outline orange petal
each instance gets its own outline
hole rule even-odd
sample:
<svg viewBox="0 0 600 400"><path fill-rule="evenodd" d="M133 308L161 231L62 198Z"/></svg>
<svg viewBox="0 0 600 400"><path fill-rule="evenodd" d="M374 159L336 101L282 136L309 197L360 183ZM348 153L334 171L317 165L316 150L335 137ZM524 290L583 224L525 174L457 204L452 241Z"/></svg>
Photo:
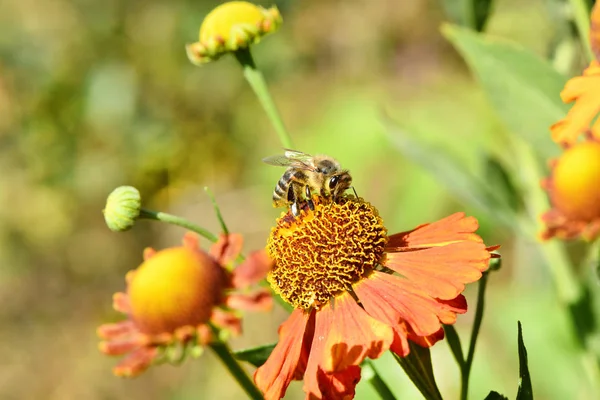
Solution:
<svg viewBox="0 0 600 400"><path fill-rule="evenodd" d="M577 141L580 135L588 129L589 129L591 121L595 118L600 110L600 97L598 94L600 91L600 64L596 61L592 61L589 67L584 71L583 76L578 76L569 80L561 93L562 100L566 103L576 101L564 119L554 124L551 128L552 139L557 143L566 144L571 144Z"/></svg>
<svg viewBox="0 0 600 400"><path fill-rule="evenodd" d="M466 217L464 212L460 212L451 215L434 223L422 225L410 231L395 234L390 236L386 249L392 249L399 251L407 247L414 248L440 246L452 243L464 241L482 242L482 239L474 233L478 228L478 221L473 217Z"/></svg>
<svg viewBox="0 0 600 400"><path fill-rule="evenodd" d="M220 265L225 266L231 265L241 252L243 244L243 235L233 233L228 235L221 234L217 242L211 246L209 253Z"/></svg>
<svg viewBox="0 0 600 400"><path fill-rule="evenodd" d="M249 294L232 294L228 296L225 301L225 304L232 309L250 311L269 311L273 305L273 299L270 290L263 288Z"/></svg>
<svg viewBox="0 0 600 400"><path fill-rule="evenodd" d="M377 358L390 348L394 335L390 326L373 318L366 313L347 292L346 293L335 298L334 306L327 304L316 313L315 331L305 374L303 388L305 392L318 397L323 395L319 386L318 375L320 370L327 372L342 372L352 366L359 365L366 357Z"/></svg>
<svg viewBox="0 0 600 400"><path fill-rule="evenodd" d="M266 277L267 274L271 269L273 265L273 261L268 256L265 250L257 251L250 254L243 263L236 267L232 272L233 278L233 286L237 288L243 288L258 282Z"/></svg>
<svg viewBox="0 0 600 400"><path fill-rule="evenodd" d="M152 363L158 352L157 348L153 347L145 347L136 350L123 359L113 370L114 374L118 376L129 377L134 377L145 371Z"/></svg>
<svg viewBox="0 0 600 400"><path fill-rule="evenodd" d="M483 243L468 241L451 244L444 246L387 254L385 266L399 273L432 297L443 299L452 299L459 295L464 289L465 284L477 281L488 267L490 256Z"/></svg>
<svg viewBox="0 0 600 400"><path fill-rule="evenodd" d="M408 338L417 344L422 347L430 347L434 345L438 341L443 339L445 335L443 328L441 328L436 332L427 336L419 336L412 332L408 332Z"/></svg>
<svg viewBox="0 0 600 400"><path fill-rule="evenodd" d="M138 332L133 321L129 320L125 320L117 323L108 324L104 324L97 328L97 334L100 338L104 339L108 339L126 336L129 336L134 333Z"/></svg>
<svg viewBox="0 0 600 400"><path fill-rule="evenodd" d="M263 393L266 400L277 399L283 398L289 384L296 374L296 368L301 357L304 339L304 334L310 315L300 310L296 309L284 323L279 327L279 341L265 363L257 369L254 375L254 380L257 386Z"/></svg>
<svg viewBox="0 0 600 400"><path fill-rule="evenodd" d="M126 294L121 292L118 292L113 295L113 308L117 311L127 314L131 311L129 300Z"/></svg>
<svg viewBox="0 0 600 400"><path fill-rule="evenodd" d="M242 326L241 317L237 313L223 310L219 308L215 308L212 312L210 319L214 324L220 327L228 330L235 336L241 335L242 331Z"/></svg>
<svg viewBox="0 0 600 400"><path fill-rule="evenodd" d="M340 372L332 372L328 373L319 368L317 374L317 383L323 396L319 397L312 393L307 394L306 399L348 400L354 398L356 386L360 380L361 374L361 367L353 365Z"/></svg>
<svg viewBox="0 0 600 400"><path fill-rule="evenodd" d="M368 313L372 316L386 323L394 328L398 326L401 321L405 321L415 333L421 336L426 336L437 332L441 327L441 323L455 323L457 312L466 313L466 303L463 296L458 299L446 302L433 298L423 290L406 279L392 275L375 271L370 276L354 286L354 290Z"/></svg>

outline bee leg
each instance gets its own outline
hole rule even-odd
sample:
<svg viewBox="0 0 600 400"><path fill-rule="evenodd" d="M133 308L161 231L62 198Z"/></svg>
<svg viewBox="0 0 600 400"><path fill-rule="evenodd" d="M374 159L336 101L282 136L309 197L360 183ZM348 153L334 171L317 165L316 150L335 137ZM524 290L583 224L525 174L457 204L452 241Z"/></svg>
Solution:
<svg viewBox="0 0 600 400"><path fill-rule="evenodd" d="M315 208L314 203L312 199L312 194L310 190L310 188L307 184L307 186L305 186L305 195L307 199L307 203L310 209L314 211Z"/></svg>
<svg viewBox="0 0 600 400"><path fill-rule="evenodd" d="M290 186L288 190L288 202L291 206L290 207L291 212L294 217L298 217L300 215L300 211L299 211L297 198L294 192L294 188Z"/></svg>
<svg viewBox="0 0 600 400"><path fill-rule="evenodd" d="M355 189L354 186L351 186L352 189L357 200L359 198Z"/></svg>

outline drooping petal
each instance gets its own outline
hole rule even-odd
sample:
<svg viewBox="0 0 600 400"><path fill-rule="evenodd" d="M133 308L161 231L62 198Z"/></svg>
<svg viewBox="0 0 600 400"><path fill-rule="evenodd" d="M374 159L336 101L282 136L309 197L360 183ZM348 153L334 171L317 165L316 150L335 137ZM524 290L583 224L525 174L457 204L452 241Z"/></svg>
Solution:
<svg viewBox="0 0 600 400"><path fill-rule="evenodd" d="M408 337L411 341L416 343L422 347L431 347L437 342L443 339L445 335L443 328L441 328L436 332L427 336L419 336L412 332L408 332Z"/></svg>
<svg viewBox="0 0 600 400"><path fill-rule="evenodd" d="M280 340L265 363L257 369L254 375L254 379L257 386L263 393L266 400L277 399L283 398L287 388L292 379L296 378L296 370L302 354L305 330L309 320L310 315L300 310L295 310L285 322L279 327L279 336Z"/></svg>
<svg viewBox="0 0 600 400"><path fill-rule="evenodd" d="M317 397L314 393L309 393L306 395L306 399L347 400L353 399L355 395L355 390L356 386L360 380L361 374L361 370L360 366L353 365L340 372L332 372L328 373L319 368L317 374L317 381L323 397Z"/></svg>
<svg viewBox="0 0 600 400"><path fill-rule="evenodd" d="M122 360L119 363L113 370L114 374L118 376L129 377L133 377L138 375L145 371L152 363L158 353L158 349L155 347L143 347L134 351Z"/></svg>
<svg viewBox="0 0 600 400"><path fill-rule="evenodd" d="M272 308L273 300L271 293L268 289L262 288L251 293L233 294L226 297L225 304L229 307L237 310L256 311L268 311Z"/></svg>
<svg viewBox="0 0 600 400"><path fill-rule="evenodd" d="M209 253L220 265L227 266L233 263L233 262L241 252L243 244L243 235L232 233L228 235L222 234L219 237L217 242L211 246Z"/></svg>
<svg viewBox="0 0 600 400"><path fill-rule="evenodd" d="M250 254L243 263L238 266L232 271L233 278L233 286L237 288L243 288L258 282L266 277L267 273L273 268L273 262L267 255L266 251L262 250L260 251L256 251Z"/></svg>
<svg viewBox="0 0 600 400"><path fill-rule="evenodd" d="M385 273L374 271L369 277L356 284L354 288L366 311L372 316L394 327L402 321L406 322L414 333L420 336L428 336L438 331L441 327L441 323L451 323L455 322L457 312L462 313L466 312L466 303L462 295L452 301L441 301L432 297L422 289L403 278Z"/></svg>
<svg viewBox="0 0 600 400"><path fill-rule="evenodd" d="M600 63L595 60L584 71L582 76L578 76L569 80L561 93L562 100L566 103L576 101L564 119L552 125L551 130L552 138L556 143L568 145L575 143L581 134L588 130L593 119L597 116L600 109L600 74Z"/></svg>
<svg viewBox="0 0 600 400"><path fill-rule="evenodd" d="M590 32L590 44L594 54L597 60L600 60L600 3L596 3L592 9L590 17L591 21Z"/></svg>
<svg viewBox="0 0 600 400"><path fill-rule="evenodd" d="M368 315L349 294L347 293L335 298L335 303L326 305L316 313L315 331L304 379L304 390L317 398L323 398L319 383L318 376L320 369L327 373L336 372L343 372L350 367L358 365L367 357L375 359L379 357L388 350L393 340L393 332L390 326ZM346 395L353 392L354 388L345 388Z"/></svg>
<svg viewBox="0 0 600 400"><path fill-rule="evenodd" d="M482 239L478 235L474 233L478 228L478 221L473 217L466 217L464 212L458 212L438 221L428 224L421 225L413 230L396 234L390 236L386 248L392 251L402 251L402 248L415 248L439 246L463 241L482 242Z"/></svg>
<svg viewBox="0 0 600 400"><path fill-rule="evenodd" d="M482 242L466 241L451 244L439 247L434 247L395 253L388 253L385 262L385 266L400 274L432 297L442 299L452 299L458 296L464 289L466 283L470 283L479 279L484 271L488 268L490 254Z"/></svg>

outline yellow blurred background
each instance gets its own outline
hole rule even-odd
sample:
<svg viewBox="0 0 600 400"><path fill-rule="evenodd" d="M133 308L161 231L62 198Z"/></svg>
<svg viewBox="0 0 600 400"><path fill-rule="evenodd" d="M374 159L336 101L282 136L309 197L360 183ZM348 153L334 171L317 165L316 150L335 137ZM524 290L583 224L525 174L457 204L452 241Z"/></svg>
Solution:
<svg viewBox="0 0 600 400"><path fill-rule="evenodd" d="M179 244L183 230L143 220L127 233L112 233L106 228L101 211L106 197L119 184L139 187L145 207L182 215L217 233L219 227L203 187L212 188L230 229L246 235L246 251L262 248L278 210L271 207L271 192L282 171L261 163L262 157L282 152L277 137L232 56L199 68L187 61L184 45L196 40L202 17L220 1L52 0L5 0L0 3L0 305L0 399L239 399L245 396L210 352L179 367L158 366L132 381L114 377L110 370L117 361L97 352L96 326L122 318L111 307L111 294L124 289L124 273L140 264L143 247L161 248ZM477 209L462 203L429 173L404 158L391 141L383 121L385 114L428 142L460 159L474 174L483 174L483 154L502 152L504 129L460 57L438 31L441 24L448 19L441 0L277 0L284 22L280 30L252 49L299 151L330 154L352 171L356 191L377 206L392 233L463 210L479 218L485 243L503 245L504 268L490 277L487 307L472 375L471 398L480 399L493 389L513 398L518 384L517 319L523 323L536 399L585 399L582 373L563 315L555 311L558 306L547 271L530 243ZM497 0L486 31L515 41L544 57L564 26L557 22L559 0ZM235 349L272 342L286 313L278 309L270 315L247 315L244 336L232 342ZM433 348L434 366L440 389L449 399L457 397L460 386L458 370L444 341ZM393 389L406 398L420 398L406 378ZM457 324L465 347L473 316L468 312ZM304 398L299 384L291 385L288 399ZM465 292L474 306L475 284Z"/></svg>

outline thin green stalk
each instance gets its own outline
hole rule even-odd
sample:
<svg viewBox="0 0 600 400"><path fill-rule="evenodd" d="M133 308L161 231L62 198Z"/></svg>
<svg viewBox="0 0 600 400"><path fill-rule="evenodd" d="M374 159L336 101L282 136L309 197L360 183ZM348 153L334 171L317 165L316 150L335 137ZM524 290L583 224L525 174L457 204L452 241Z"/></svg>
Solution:
<svg viewBox="0 0 600 400"><path fill-rule="evenodd" d="M255 64L249 48L245 48L234 52L236 58L243 68L243 74L257 96L260 103L274 127L284 148L294 148L292 140L285 127L280 115L268 89L262 73Z"/></svg>
<svg viewBox="0 0 600 400"><path fill-rule="evenodd" d="M467 26L474 30L476 29L476 20L475 7L474 0L463 0L463 13L464 19L466 26Z"/></svg>
<svg viewBox="0 0 600 400"><path fill-rule="evenodd" d="M219 207L213 194L208 187L203 188L205 191L209 196L212 202L215 213L219 222L221 226L222 231L225 235L229 235L229 231L227 227Z"/></svg>
<svg viewBox="0 0 600 400"><path fill-rule="evenodd" d="M595 58L592 51L590 41L590 16L587 4L585 0L569 0L572 10L575 22L586 56L589 62Z"/></svg>
<svg viewBox="0 0 600 400"><path fill-rule="evenodd" d="M259 390L254 384L251 378L246 373L231 353L228 345L222 342L211 343L210 347L223 363L234 378L240 385L247 394L250 399L263 400L263 396Z"/></svg>
<svg viewBox="0 0 600 400"><path fill-rule="evenodd" d="M478 284L478 290L476 311L469 346L469 348L466 360L461 371L461 391L460 400L466 400L468 395L469 378L474 357L476 344L482 321L484 311L485 299L485 292L488 280L489 272L484 272Z"/></svg>
<svg viewBox="0 0 600 400"><path fill-rule="evenodd" d="M197 233L212 242L217 242L217 237L213 234L207 230L199 226L192 223L185 219L168 213L151 211L152 210L141 209L140 213L139 218L151 219L168 223L182 227Z"/></svg>
<svg viewBox="0 0 600 400"><path fill-rule="evenodd" d="M365 366L370 368L372 372L373 376L370 376L369 382L380 397L381 399L386 400L395 400L395 396L389 388L387 384L383 380L378 373L371 360L367 359L364 362Z"/></svg>

